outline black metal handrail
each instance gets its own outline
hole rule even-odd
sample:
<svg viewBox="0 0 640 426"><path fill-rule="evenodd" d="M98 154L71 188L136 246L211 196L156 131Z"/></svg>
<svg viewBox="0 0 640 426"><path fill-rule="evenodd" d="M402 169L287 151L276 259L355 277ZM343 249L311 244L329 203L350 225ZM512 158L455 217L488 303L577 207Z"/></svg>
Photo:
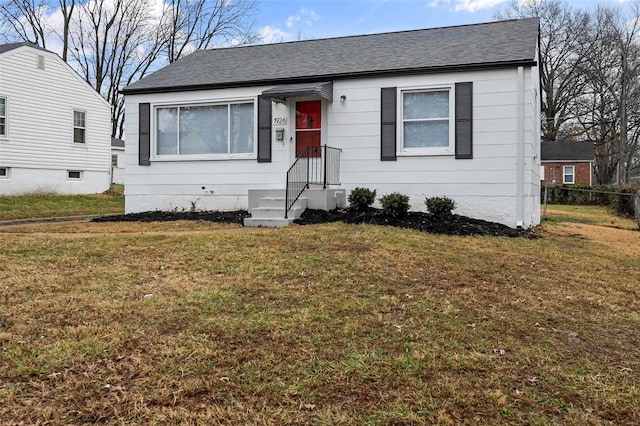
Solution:
<svg viewBox="0 0 640 426"><path fill-rule="evenodd" d="M340 185L340 159L342 150L341 149L324 145L324 171L323 188L326 189L327 185Z"/></svg>
<svg viewBox="0 0 640 426"><path fill-rule="evenodd" d="M285 220L288 216L288 212L304 191L311 184L323 185L323 189L326 189L327 185L340 185L340 161L341 149L324 145L323 147L317 146L306 147L295 160L287 172L285 195Z"/></svg>

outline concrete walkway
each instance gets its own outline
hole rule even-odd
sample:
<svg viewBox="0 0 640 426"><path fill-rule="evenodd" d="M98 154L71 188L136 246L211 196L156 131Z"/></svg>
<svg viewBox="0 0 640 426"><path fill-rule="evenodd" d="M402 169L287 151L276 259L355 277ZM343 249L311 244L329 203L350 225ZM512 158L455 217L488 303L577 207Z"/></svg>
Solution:
<svg viewBox="0 0 640 426"><path fill-rule="evenodd" d="M12 226L33 224L46 223L78 222L90 222L93 218L113 216L118 216L122 214L98 214L96 215L90 215L70 216L60 217L38 218L31 218L10 220L0 221L0 227L7 226Z"/></svg>

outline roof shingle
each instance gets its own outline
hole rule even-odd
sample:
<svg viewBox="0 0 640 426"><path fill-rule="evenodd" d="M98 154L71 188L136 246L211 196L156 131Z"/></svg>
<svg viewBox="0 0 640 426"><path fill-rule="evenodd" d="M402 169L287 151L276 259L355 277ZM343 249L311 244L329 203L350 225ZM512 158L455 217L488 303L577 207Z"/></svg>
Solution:
<svg viewBox="0 0 640 426"><path fill-rule="evenodd" d="M18 42L16 43L0 44L0 54L16 49L23 46L26 46L41 50L46 50L35 44L28 42Z"/></svg>
<svg viewBox="0 0 640 426"><path fill-rule="evenodd" d="M541 142L541 161L594 161L594 144L586 141L581 141L575 142L572 141L568 142Z"/></svg>
<svg viewBox="0 0 640 426"><path fill-rule="evenodd" d="M433 72L454 69L477 68L536 63L539 22L538 18L530 18L469 25L335 38L206 50L197 51L159 70L124 89L125 94L143 93L243 86L263 84L293 83L307 81L326 81L335 79L417 72Z"/></svg>

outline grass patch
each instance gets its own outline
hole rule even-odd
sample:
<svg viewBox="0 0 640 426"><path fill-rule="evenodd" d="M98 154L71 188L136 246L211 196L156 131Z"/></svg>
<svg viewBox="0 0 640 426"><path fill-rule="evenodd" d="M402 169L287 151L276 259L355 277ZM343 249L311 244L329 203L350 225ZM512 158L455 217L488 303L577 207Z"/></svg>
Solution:
<svg viewBox="0 0 640 426"><path fill-rule="evenodd" d="M607 207L601 206L573 205L547 205L547 220L544 222L549 224L568 223L579 223L633 230L638 230L638 224L635 220L614 215Z"/></svg>
<svg viewBox="0 0 640 426"><path fill-rule="evenodd" d="M0 196L0 220L9 220L31 218L60 217L67 216L103 214L111 213L120 214L124 213L124 197L121 188L115 188L104 194L84 195L31 194L12 196Z"/></svg>
<svg viewBox="0 0 640 426"><path fill-rule="evenodd" d="M0 230L2 281L0 292L0 423L231 424L627 424L640 420L640 360L637 356L640 303L640 256L601 244L595 237L579 237L557 225L541 239L440 236L388 227L337 224L253 230L211 224L178 222L174 224L106 223L45 225ZM617 230L635 237L637 232Z"/></svg>

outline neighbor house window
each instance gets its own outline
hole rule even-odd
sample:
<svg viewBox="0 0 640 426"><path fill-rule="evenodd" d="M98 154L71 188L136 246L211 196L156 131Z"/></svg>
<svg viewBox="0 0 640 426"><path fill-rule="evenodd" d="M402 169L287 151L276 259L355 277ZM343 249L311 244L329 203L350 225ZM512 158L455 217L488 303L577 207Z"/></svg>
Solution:
<svg viewBox="0 0 640 426"><path fill-rule="evenodd" d="M453 119L452 115L453 107L453 94L451 88L424 90L410 90L402 91L400 108L402 120L402 125L400 131L401 145L401 153L414 154L442 154L453 153Z"/></svg>
<svg viewBox="0 0 640 426"><path fill-rule="evenodd" d="M82 172L80 171L73 171L69 170L68 172L67 170L67 179L70 180L81 180L82 178Z"/></svg>
<svg viewBox="0 0 640 426"><path fill-rule="evenodd" d="M0 167L0 179L8 179L9 177L9 168L5 167Z"/></svg>
<svg viewBox="0 0 640 426"><path fill-rule="evenodd" d="M8 135L7 134L7 102L6 98L2 97L0 97L0 137Z"/></svg>
<svg viewBox="0 0 640 426"><path fill-rule="evenodd" d="M112 167L118 167L118 155L116 154L112 154L111 157L111 163Z"/></svg>
<svg viewBox="0 0 640 426"><path fill-rule="evenodd" d="M82 111L78 111L74 110L73 115L73 143L86 143L86 113Z"/></svg>
<svg viewBox="0 0 640 426"><path fill-rule="evenodd" d="M159 107L155 108L155 154L160 157L165 156L216 155L222 157L227 156L254 154L254 102L240 102L236 103L184 106Z"/></svg>
<svg viewBox="0 0 640 426"><path fill-rule="evenodd" d="M574 184L575 182L575 167L573 166L563 166L563 183L566 184Z"/></svg>

